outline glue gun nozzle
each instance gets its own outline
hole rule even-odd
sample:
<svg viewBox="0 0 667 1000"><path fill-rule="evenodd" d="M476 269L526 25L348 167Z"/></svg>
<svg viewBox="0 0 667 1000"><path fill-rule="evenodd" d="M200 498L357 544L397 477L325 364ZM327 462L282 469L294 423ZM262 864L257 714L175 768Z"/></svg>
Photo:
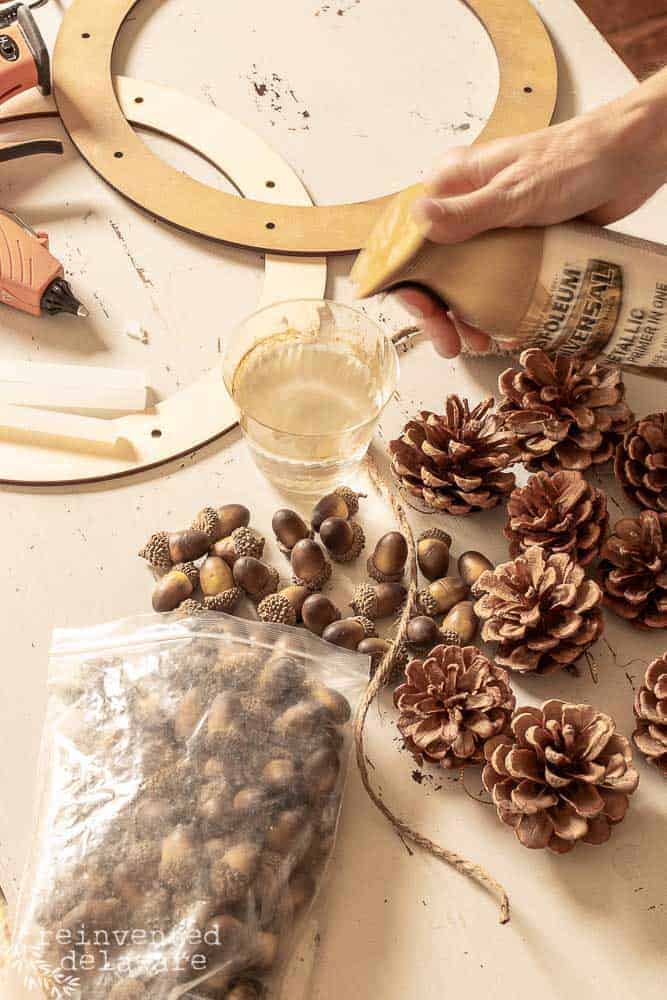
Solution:
<svg viewBox="0 0 667 1000"><path fill-rule="evenodd" d="M68 282L63 278L55 278L42 295L41 307L44 312L50 315L55 315L65 312L78 317L85 318L89 315L88 310L76 299Z"/></svg>

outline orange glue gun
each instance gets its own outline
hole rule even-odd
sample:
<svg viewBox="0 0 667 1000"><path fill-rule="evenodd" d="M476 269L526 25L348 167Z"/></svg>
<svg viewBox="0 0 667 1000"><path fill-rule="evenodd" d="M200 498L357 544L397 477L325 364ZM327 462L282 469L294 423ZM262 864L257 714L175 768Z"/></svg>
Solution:
<svg viewBox="0 0 667 1000"><path fill-rule="evenodd" d="M87 310L78 302L65 278L62 264L49 252L47 233L36 232L14 214L0 209L0 302L35 316L65 312L84 317L88 315ZM0 10L0 104L25 90L37 87L45 95L50 94L50 62L47 48L30 9L43 6L48 0L37 0L30 6L15 4ZM0 162L40 153L63 154L62 144L56 140L38 139L0 147Z"/></svg>

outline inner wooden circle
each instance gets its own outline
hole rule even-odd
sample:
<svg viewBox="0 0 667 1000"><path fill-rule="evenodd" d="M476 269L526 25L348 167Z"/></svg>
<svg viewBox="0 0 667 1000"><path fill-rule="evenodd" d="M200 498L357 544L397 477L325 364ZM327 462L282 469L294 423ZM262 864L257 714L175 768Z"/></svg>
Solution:
<svg viewBox="0 0 667 1000"><path fill-rule="evenodd" d="M207 186L179 172L156 156L135 133L122 114L112 85L111 66L114 46L123 21L140 0L75 0L65 15L54 53L54 94L64 126L83 157L113 187L147 212L181 228L223 242L274 252L319 254L355 251L362 246L390 196L352 204L309 207L281 205L243 199ZM497 55L500 79L498 96L493 112L477 141L535 130L549 124L557 96L557 67L549 35L529 0L466 0L487 29Z"/></svg>

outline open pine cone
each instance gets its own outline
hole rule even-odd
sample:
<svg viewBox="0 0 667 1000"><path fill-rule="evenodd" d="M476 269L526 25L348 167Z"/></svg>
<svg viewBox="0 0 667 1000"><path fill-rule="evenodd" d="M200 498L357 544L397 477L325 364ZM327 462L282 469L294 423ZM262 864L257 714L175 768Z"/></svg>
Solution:
<svg viewBox="0 0 667 1000"><path fill-rule="evenodd" d="M623 518L617 522L601 550L602 585L605 592L605 604L619 616L630 621L639 627L656 628L667 628L667 513L659 514L653 511L645 510L636 518Z"/></svg>
<svg viewBox="0 0 667 1000"><path fill-rule="evenodd" d="M472 588L478 599L473 610L483 622L481 637L486 641L499 642L495 658L498 664L523 673L548 674L572 665L603 632L603 622L601 610L602 592L597 583L586 578L584 570L565 553L549 555L538 546L533 546L513 561L499 565L495 570L483 572Z"/></svg>
<svg viewBox="0 0 667 1000"><path fill-rule="evenodd" d="M525 486L515 488L508 501L508 518L504 532L510 543L510 555L515 556L533 545L538 545L548 553L567 552L582 566L586 566L598 556L608 525L607 501L603 493L588 483L579 472L567 470L551 474L540 472L530 477Z"/></svg>
<svg viewBox="0 0 667 1000"><path fill-rule="evenodd" d="M590 361L558 355L551 359L543 350L532 348L520 354L520 367L507 369L499 377L499 388L504 398L499 408L507 427L518 436L522 460L530 471L544 470L554 472L560 469L585 470L612 458L616 443L632 422L632 414L624 400L625 390L620 369Z"/></svg>
<svg viewBox="0 0 667 1000"><path fill-rule="evenodd" d="M394 702L400 713L397 723L406 747L415 757L439 764L447 769L482 763L484 742L490 737L505 731L515 703L507 672L493 664L475 646L438 645L424 660L412 659L405 669L406 682L395 689Z"/></svg>
<svg viewBox="0 0 667 1000"><path fill-rule="evenodd" d="M637 727L633 734L634 743L646 757L649 762L657 766L667 778L667 652L649 665L646 671L643 684L635 696L634 710L637 721Z"/></svg>
<svg viewBox="0 0 667 1000"><path fill-rule="evenodd" d="M400 438L389 443L393 470L404 490L421 501L426 510L445 510L452 514L465 515L477 510L494 508L514 488L515 476L504 470L516 460L518 455L514 434L503 428L498 414L492 411L494 400L490 397L471 410L468 401L451 394L446 401L444 415L423 411L405 425Z"/></svg>
<svg viewBox="0 0 667 1000"><path fill-rule="evenodd" d="M502 822L512 827L523 846L535 849L547 847L557 853L567 853L580 842L598 846L609 839L612 825L622 821L628 806L628 797L636 790L639 778L632 764L632 751L628 740L616 732L613 719L590 706L551 700L538 707L517 707L511 721L511 735L501 734L487 741L484 752L487 762L483 772L483 785L492 796Z"/></svg>
<svg viewBox="0 0 667 1000"><path fill-rule="evenodd" d="M628 429L617 447L615 458L615 474L627 496L642 508L652 509L660 513L667 513L667 411L661 411L641 419Z"/></svg>

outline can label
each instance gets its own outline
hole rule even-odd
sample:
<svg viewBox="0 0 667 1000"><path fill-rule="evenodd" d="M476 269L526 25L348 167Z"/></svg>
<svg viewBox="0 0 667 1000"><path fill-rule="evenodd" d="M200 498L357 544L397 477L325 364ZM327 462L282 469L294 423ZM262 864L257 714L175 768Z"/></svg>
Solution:
<svg viewBox="0 0 667 1000"><path fill-rule="evenodd" d="M522 340L549 351L572 355L602 355L618 364L667 367L667 255L664 248L611 231L580 225L547 229L540 274L530 308L521 325L519 335Z"/></svg>

